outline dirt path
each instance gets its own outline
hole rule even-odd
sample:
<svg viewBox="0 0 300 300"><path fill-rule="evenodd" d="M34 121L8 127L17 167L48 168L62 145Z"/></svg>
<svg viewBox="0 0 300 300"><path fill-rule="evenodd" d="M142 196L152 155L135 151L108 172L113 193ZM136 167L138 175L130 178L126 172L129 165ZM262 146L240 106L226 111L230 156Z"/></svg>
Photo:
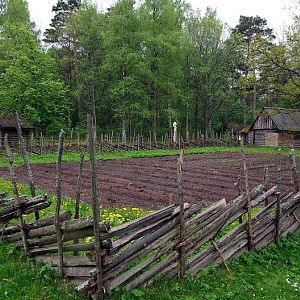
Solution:
<svg viewBox="0 0 300 300"><path fill-rule="evenodd" d="M144 158L124 160L98 161L97 167L100 195L102 203L107 206L128 206L155 209L169 204L169 193L174 193L176 201L177 187L177 178L176 171L177 157L171 156L156 158ZM185 201L192 203L201 202L205 203L214 202L223 198L229 201L238 194L233 185L239 174L243 174L240 155L235 153L220 153L216 154L202 154L186 156L184 162L184 179ZM273 155L252 154L247 156L247 161L250 168L250 187L262 182L265 164L275 165L277 158ZM55 193L55 164L50 164L32 166L35 181L38 186L50 193ZM62 190L65 195L75 197L78 168L78 164L70 163L64 163L62 169ZM91 197L90 189L89 164L84 163L82 199L89 202ZM17 171L18 181L27 182L25 167L19 167ZM283 185L292 188L290 173L286 171L283 175ZM276 170L273 166L270 170L271 183L276 183ZM289 167L289 158L284 155L283 161L284 169ZM9 175L6 169L0 169L0 174Z"/></svg>

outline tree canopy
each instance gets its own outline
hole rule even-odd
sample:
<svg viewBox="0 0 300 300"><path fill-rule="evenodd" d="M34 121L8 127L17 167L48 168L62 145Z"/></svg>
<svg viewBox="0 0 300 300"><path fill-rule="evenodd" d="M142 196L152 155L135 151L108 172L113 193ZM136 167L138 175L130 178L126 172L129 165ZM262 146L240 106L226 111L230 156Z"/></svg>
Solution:
<svg viewBox="0 0 300 300"><path fill-rule="evenodd" d="M159 136L172 130L172 122L176 120L182 133L188 139L190 134L209 136L215 131L225 131L233 124L250 123L263 106L300 107L300 16L295 8L294 23L286 32L285 39L279 43L266 20L258 16L241 16L236 28L230 28L218 18L217 12L209 8L203 12L194 10L183 0L146 0L137 2L132 0L117 0L107 12L100 11L88 1L72 0L58 0L53 8L54 16L45 32L43 41L38 40L35 26L31 23L26 0L0 0L0 110L4 114L17 107L21 114L40 129L47 132L56 131L59 127L84 129L86 125L86 113L91 111L101 133L107 131L152 133L155 142Z"/></svg>

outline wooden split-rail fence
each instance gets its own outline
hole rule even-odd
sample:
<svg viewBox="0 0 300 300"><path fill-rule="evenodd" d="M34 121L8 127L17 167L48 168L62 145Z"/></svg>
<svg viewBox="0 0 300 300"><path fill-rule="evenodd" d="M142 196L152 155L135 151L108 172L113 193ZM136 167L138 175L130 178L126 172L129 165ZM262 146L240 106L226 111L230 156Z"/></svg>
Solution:
<svg viewBox="0 0 300 300"><path fill-rule="evenodd" d="M180 238L179 222L180 224L179 207L172 205L128 223L112 228L107 224L99 224L100 233L102 264L102 283L106 293L111 292L121 286L127 291L153 283L155 275L173 277L180 272L179 256L184 255L185 267L185 274L196 275L204 268L212 264L221 263L228 269L227 261L237 257L249 249L248 219L243 219L234 229L226 230L233 222L237 222L247 211L247 200L245 195L241 195L228 203L223 199L205 209L198 205L184 204L185 226L184 239ZM32 257L38 262L50 263L54 269L58 270L59 262L56 230L54 217L49 217L22 225L18 224L8 226L8 222L14 218L19 218L20 214L28 214L48 207L50 203L45 196L39 196L30 200L22 195L21 202L16 206L16 199L0 200L0 220L4 225L1 230L1 240L13 243L19 248L24 248L23 234L25 230L28 250L28 255ZM251 217L252 237L255 249L259 249L300 228L300 192L280 192L276 185L267 190L262 184L251 190L251 208L261 208ZM76 290L80 293L88 292L92 294L97 291L95 244L91 240L94 234L93 229L93 219L85 219L71 220L71 212L63 212L59 218L63 239L63 266L64 276L77 285Z"/></svg>

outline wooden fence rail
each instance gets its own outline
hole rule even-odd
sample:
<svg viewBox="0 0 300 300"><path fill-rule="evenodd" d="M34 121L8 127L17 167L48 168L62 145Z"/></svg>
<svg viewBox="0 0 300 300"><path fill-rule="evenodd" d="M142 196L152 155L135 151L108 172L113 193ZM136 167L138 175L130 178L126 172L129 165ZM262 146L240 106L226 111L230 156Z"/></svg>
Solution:
<svg viewBox="0 0 300 300"><path fill-rule="evenodd" d="M225 198L205 209L200 205L194 205L184 204L185 226L184 237L180 239L180 210L179 206L172 205L128 223L112 228L107 224L103 223L99 224L101 248L103 284L106 291L110 292L121 286L127 292L142 285L150 285L156 275L172 277L178 274L179 269L180 248L184 242L185 252L185 269L188 274L195 275L211 264L222 263L228 268L226 261L240 256L244 252L248 250L249 242L247 231L247 219L238 225L237 220L247 212L247 198L244 194L227 203ZM259 185L250 191L251 207L257 211L252 217L253 240L255 249L259 249L281 237L300 229L300 193L291 191L280 194L280 215L277 206L279 191L275 185L266 191L263 185ZM63 239L63 252L69 252L68 256L64 256L64 276L77 285L76 289L79 293L88 292L92 294L96 291L97 285L93 223L92 218L71 220L71 212L65 212L60 215L59 221ZM50 263L56 271L59 265L57 237L53 216L25 224L25 228L29 251L29 255L39 262ZM45 196L39 196L30 200L22 195L20 204L16 205L15 199L1 200L0 222L5 224L13 218L17 219L20 213L34 212L38 205L51 205ZM2 227L1 236L2 240L13 243L18 247L22 248L22 233L20 225L6 225ZM232 230L226 230L234 221L237 225ZM75 256L71 253L79 252L81 256ZM266 198L269 204L264 206Z"/></svg>

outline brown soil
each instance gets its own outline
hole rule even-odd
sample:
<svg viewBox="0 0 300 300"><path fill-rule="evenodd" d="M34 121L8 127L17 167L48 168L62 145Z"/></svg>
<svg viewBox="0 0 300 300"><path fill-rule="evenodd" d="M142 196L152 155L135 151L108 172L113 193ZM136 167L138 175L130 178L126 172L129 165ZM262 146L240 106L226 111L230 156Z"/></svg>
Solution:
<svg viewBox="0 0 300 300"><path fill-rule="evenodd" d="M125 160L97 161L97 169L101 202L106 206L128 206L155 209L169 204L169 195L173 193L177 202L177 156L154 158L144 158ZM220 153L218 154L203 154L186 156L184 160L184 196L186 202L195 203L201 202L205 204L217 201L224 198L228 201L237 196L238 192L234 186L239 174L241 174L241 185L244 190L242 166L239 153ZM270 155L252 154L247 156L247 161L249 168L250 188L262 182L265 164L274 165L270 169L270 180L272 184L276 184L276 156ZM55 193L55 164L33 165L32 168L36 184L44 190L50 193ZM62 188L63 194L75 198L77 176L79 165L72 163L65 163L62 167ZM90 203L91 191L89 172L89 164L85 162L82 190L82 199ZM292 188L291 175L289 169L289 160L288 156L283 156L283 160L282 184L286 187ZM27 178L25 167L19 167L16 171L19 182L26 182ZM0 172L7 177L8 171L3 169Z"/></svg>

